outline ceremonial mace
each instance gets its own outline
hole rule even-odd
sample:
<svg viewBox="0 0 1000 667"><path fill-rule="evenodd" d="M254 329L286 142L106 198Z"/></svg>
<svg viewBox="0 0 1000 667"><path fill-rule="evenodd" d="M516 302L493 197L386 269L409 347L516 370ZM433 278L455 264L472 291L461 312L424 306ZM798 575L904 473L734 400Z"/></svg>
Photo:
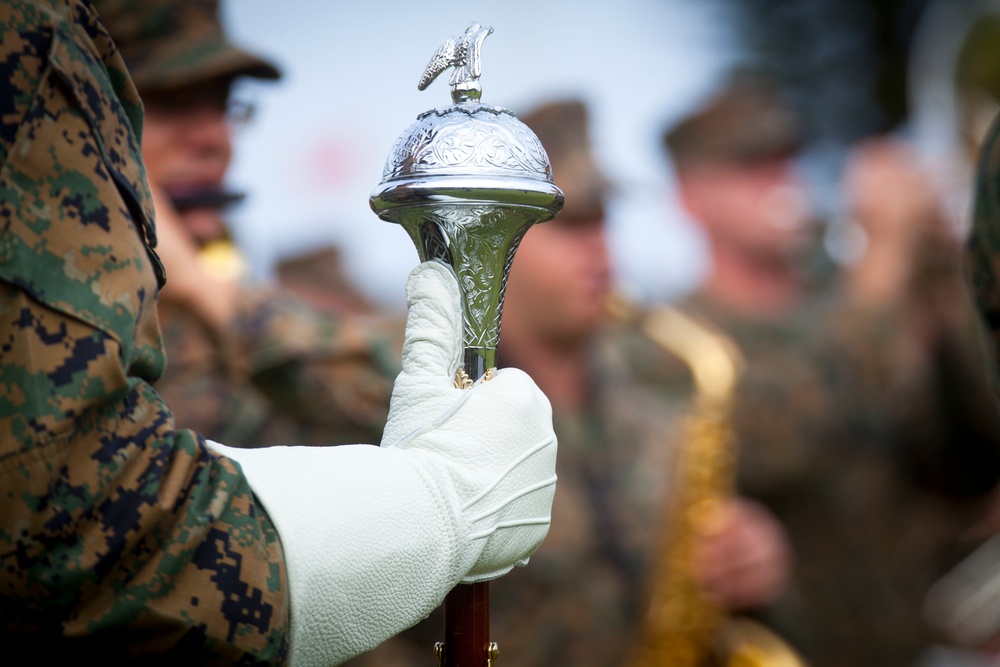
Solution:
<svg viewBox="0 0 1000 667"><path fill-rule="evenodd" d="M537 137L508 110L480 103L481 46L493 29L472 22L461 37L448 39L434 54L417 86L423 91L440 73L452 66L452 105L422 113L395 143L384 168L382 180L370 197L370 206L381 219L402 225L415 245L421 261L440 260L452 267L457 277L462 298L464 360L454 379L459 388L470 388L477 379L488 380L493 373L507 276L517 247L530 225L553 218L563 206L564 195L552 182L549 160ZM436 646L439 664L449 667L489 667L496 660L497 646L489 640L488 583L460 584L446 595L444 641Z"/></svg>

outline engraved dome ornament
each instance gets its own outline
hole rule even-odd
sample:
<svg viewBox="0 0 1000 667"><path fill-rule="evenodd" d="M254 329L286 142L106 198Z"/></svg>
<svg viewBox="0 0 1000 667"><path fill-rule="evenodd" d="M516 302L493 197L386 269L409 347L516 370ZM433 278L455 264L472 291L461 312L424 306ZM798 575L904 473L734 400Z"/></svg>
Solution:
<svg viewBox="0 0 1000 667"><path fill-rule="evenodd" d="M465 367L469 382L476 380L494 366L507 276L518 244L530 225L553 218L563 206L563 194L553 183L547 155L534 133L508 110L480 103L481 48L492 29L472 22L461 37L448 39L434 54L417 86L422 91L449 67L455 68L450 80L453 105L424 112L397 140L385 164L382 180L370 197L370 206L381 219L402 225L416 246L421 261L440 260L454 268L463 296Z"/></svg>

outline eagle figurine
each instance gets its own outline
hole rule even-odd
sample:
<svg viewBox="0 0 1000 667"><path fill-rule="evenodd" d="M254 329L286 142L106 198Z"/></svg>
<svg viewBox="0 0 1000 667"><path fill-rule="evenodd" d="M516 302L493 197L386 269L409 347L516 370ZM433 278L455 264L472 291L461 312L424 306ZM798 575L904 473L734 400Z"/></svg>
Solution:
<svg viewBox="0 0 1000 667"><path fill-rule="evenodd" d="M444 71L450 67L456 68L449 79L454 91L461 90L466 92L479 91L478 80L481 73L481 61L480 57L482 45L486 37L494 31L491 27L485 27L476 22L471 22L460 38L451 37L437 49L424 71L417 86L422 91ZM479 95L468 95L477 99Z"/></svg>

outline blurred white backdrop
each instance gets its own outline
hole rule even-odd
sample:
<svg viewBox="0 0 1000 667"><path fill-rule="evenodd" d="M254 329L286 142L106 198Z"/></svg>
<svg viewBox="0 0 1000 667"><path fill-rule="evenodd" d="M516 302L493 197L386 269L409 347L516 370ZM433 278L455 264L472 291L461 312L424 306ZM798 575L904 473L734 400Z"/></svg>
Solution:
<svg viewBox="0 0 1000 667"><path fill-rule="evenodd" d="M279 83L248 82L239 93L251 96L258 109L253 123L239 132L231 182L251 195L232 215L234 232L259 276L266 277L277 258L331 242L341 247L351 276L363 291L386 307L402 308L404 278L418 259L404 231L373 216L367 197L380 180L383 164L395 140L424 110L451 104L446 75L420 93L415 85L431 55L447 37L461 34L472 19L495 29L483 46L483 102L521 112L552 99L575 96L591 104L595 150L619 190L611 209L612 252L623 288L642 300L672 299L695 284L704 265L703 243L673 202L669 169L658 146L661 130L704 97L736 55L723 17L712 13L711 3L688 0L620 0L614 3L564 0L521 0L456 2L387 0L379 2L325 2L321 0L231 0L223 3L223 17L234 41L277 61L285 74Z"/></svg>

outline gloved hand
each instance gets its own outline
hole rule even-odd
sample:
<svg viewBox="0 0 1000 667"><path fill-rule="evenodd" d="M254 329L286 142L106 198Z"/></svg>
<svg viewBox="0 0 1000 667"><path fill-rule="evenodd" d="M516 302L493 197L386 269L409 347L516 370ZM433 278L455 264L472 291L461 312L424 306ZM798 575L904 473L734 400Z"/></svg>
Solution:
<svg viewBox="0 0 1000 667"><path fill-rule="evenodd" d="M462 317L454 274L441 264L428 262L416 267L407 284L409 310L401 373L397 379L381 447L354 445L334 447L281 447L241 450L209 442L211 448L237 461L279 532L286 559L291 599L290 664L331 666L369 649L428 615L456 583L494 578L527 561L547 533L555 480L556 443L548 401L524 373L509 368L467 390L453 388L453 377L461 356Z"/></svg>
<svg viewBox="0 0 1000 667"><path fill-rule="evenodd" d="M389 419L383 435L382 447L403 449L419 460L435 477L449 482L466 530L466 541L461 545L463 582L486 580L504 574L516 564L525 564L547 532L555 477L554 471L556 444L548 402L528 376L517 369L502 369L488 382L481 381L471 390L455 389L453 378L463 353L460 338L462 319L457 284L449 269L435 262L415 269L409 281L409 316L403 351L403 366L394 386Z"/></svg>

